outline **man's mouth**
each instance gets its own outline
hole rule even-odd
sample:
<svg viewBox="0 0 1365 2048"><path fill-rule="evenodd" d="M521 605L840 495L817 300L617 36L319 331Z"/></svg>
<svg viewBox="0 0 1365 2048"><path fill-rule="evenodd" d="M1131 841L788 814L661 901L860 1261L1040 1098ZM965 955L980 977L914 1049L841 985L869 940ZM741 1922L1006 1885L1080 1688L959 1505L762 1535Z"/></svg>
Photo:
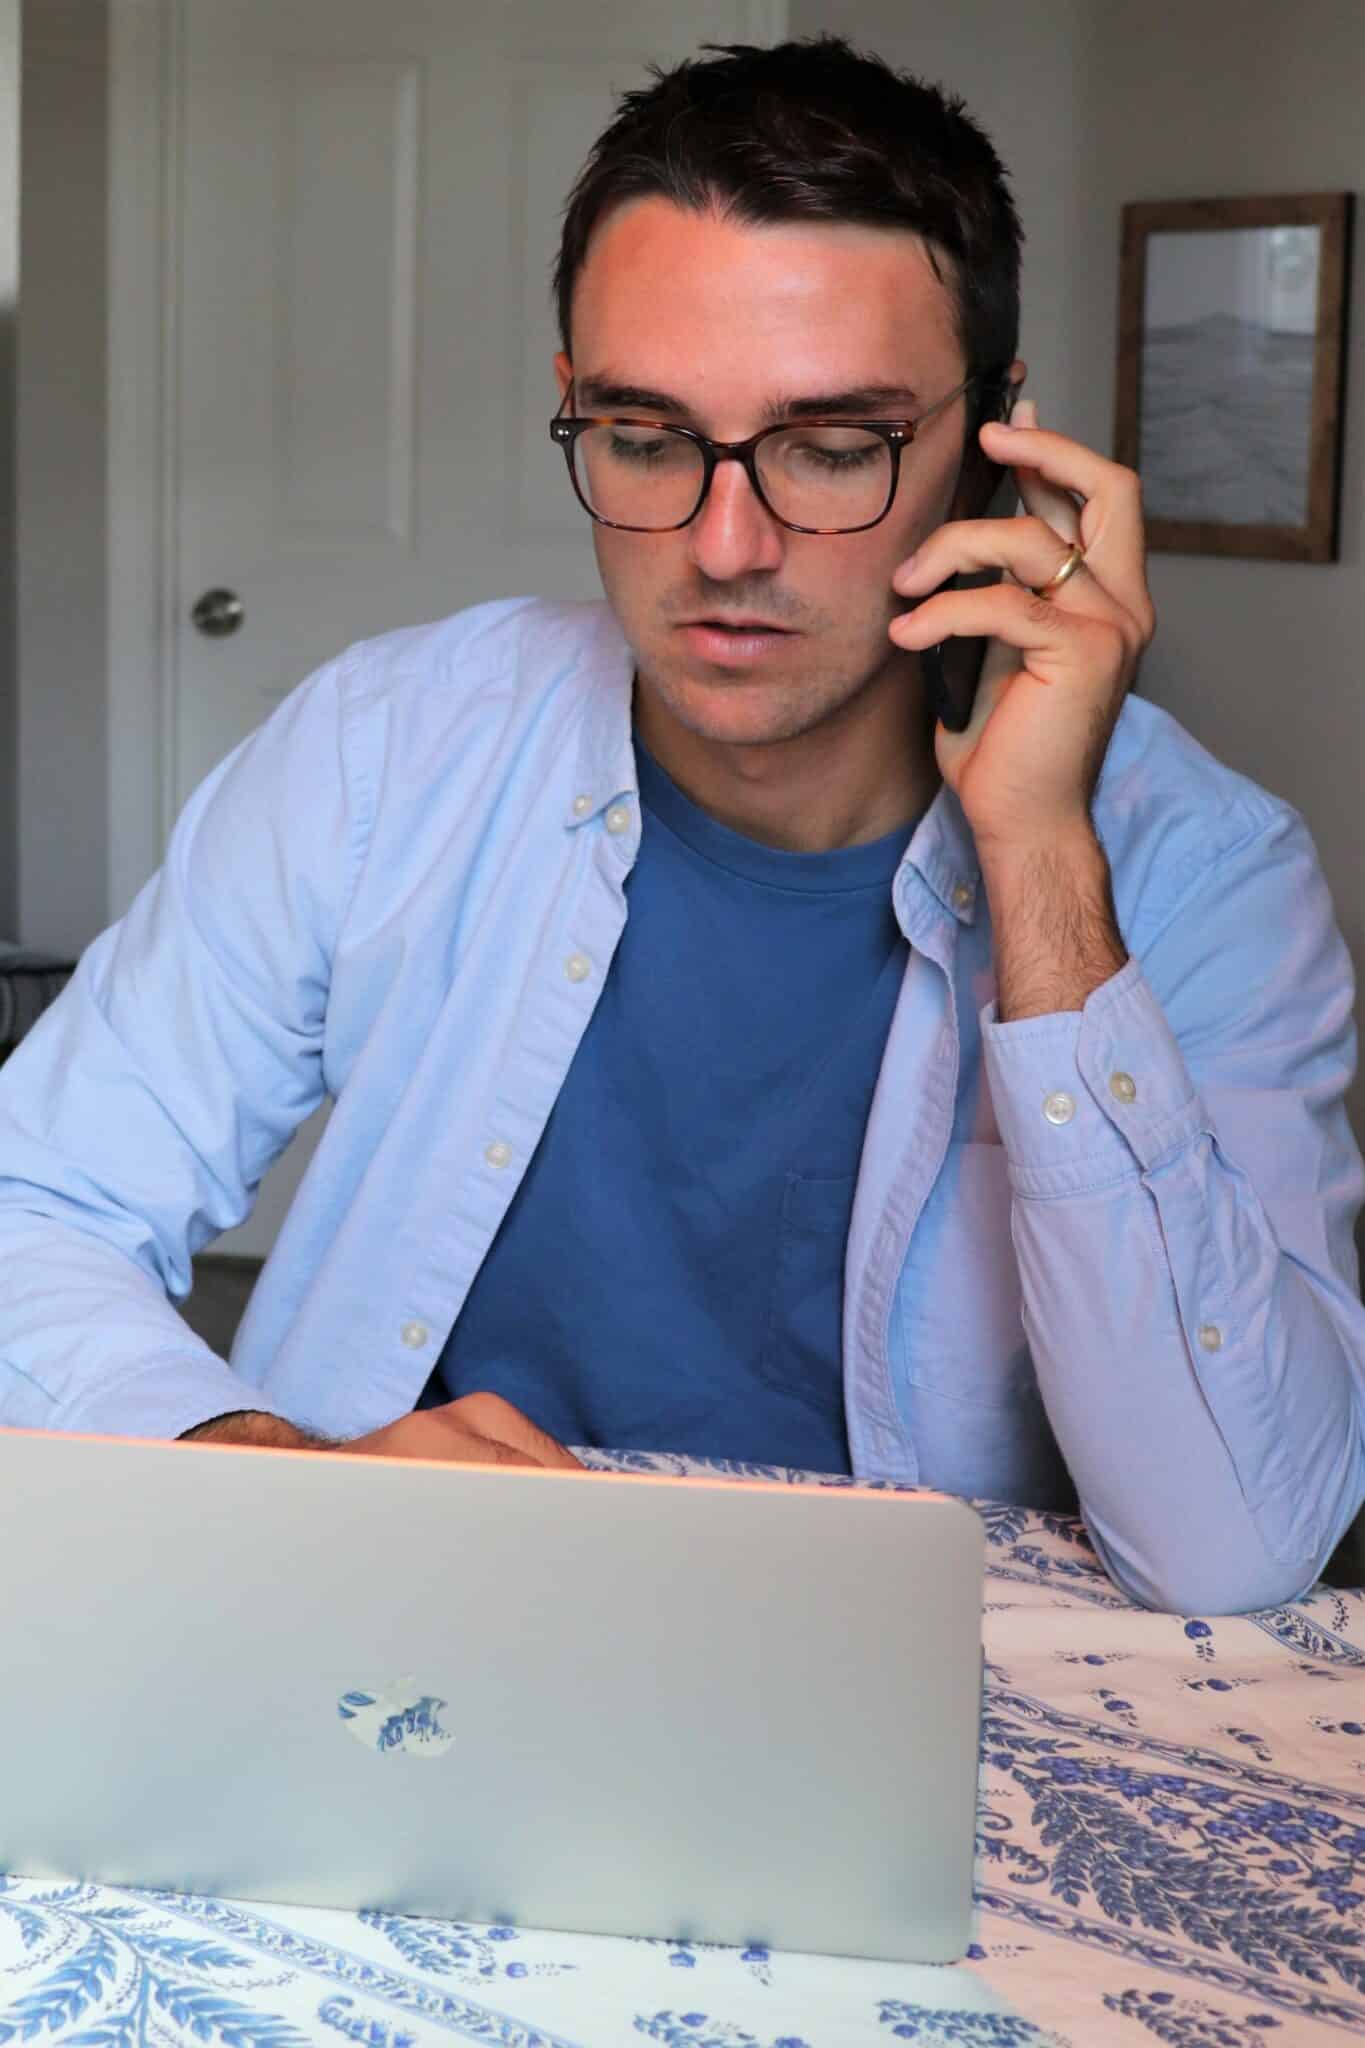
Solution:
<svg viewBox="0 0 1365 2048"><path fill-rule="evenodd" d="M798 636L794 630L755 615L725 614L680 622L678 630L693 657L712 669L732 673L760 668L770 660L777 661L779 642Z"/></svg>
<svg viewBox="0 0 1365 2048"><path fill-rule="evenodd" d="M701 627L715 631L739 634L768 633L787 633L792 630L776 623L758 618L718 616L683 622L686 626Z"/></svg>

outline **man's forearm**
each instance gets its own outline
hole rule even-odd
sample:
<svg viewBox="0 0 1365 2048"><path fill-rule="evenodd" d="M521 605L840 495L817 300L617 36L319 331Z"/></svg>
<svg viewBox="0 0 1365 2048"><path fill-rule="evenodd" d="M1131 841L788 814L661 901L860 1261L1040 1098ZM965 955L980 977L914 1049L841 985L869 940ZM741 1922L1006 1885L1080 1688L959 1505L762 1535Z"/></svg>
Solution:
<svg viewBox="0 0 1365 2048"><path fill-rule="evenodd" d="M333 1448L330 1440L304 1431L272 1414L255 1411L236 1411L219 1416L182 1433L178 1440L184 1442L211 1442L270 1448Z"/></svg>
<svg viewBox="0 0 1365 2048"><path fill-rule="evenodd" d="M983 854L983 876L991 912L997 986L997 1016L1000 1023L1082 1009L1089 996L1122 968L1128 957L1117 925L1107 860L1095 834L1086 827L1069 840L1058 839L1032 849Z"/></svg>

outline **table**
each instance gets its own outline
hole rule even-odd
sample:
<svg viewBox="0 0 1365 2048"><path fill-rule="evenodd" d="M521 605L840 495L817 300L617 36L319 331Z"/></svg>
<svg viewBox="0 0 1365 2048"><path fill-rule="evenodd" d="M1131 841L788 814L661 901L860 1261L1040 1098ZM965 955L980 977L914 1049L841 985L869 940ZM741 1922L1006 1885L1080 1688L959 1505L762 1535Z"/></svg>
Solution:
<svg viewBox="0 0 1365 2048"><path fill-rule="evenodd" d="M210 2043L225 2048L297 2048L314 2043L413 2048L468 2041L506 2048L606 2048L652 2041L668 2048L853 2048L906 2041L939 2048L1285 2048L1365 2037L1365 1593L1318 1588L1293 1606L1234 1619L1164 1617L1134 1608L1107 1581L1076 1519L987 1503L986 1670L975 1937L965 1962L939 1968L284 1908L140 1891L0 1878L0 2043L34 2040L74 2048ZM596 1468L794 1479L794 1472L677 1458L583 1453Z"/></svg>

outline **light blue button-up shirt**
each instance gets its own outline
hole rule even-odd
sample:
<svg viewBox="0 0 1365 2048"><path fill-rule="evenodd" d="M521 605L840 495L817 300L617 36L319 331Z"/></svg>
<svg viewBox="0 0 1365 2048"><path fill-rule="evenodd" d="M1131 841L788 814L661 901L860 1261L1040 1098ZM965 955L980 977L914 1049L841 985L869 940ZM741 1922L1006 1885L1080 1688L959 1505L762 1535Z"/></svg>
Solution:
<svg viewBox="0 0 1365 2048"><path fill-rule="evenodd" d="M228 1409L265 1409L339 1438L376 1428L414 1405L538 1141L614 955L640 832L627 645L604 605L499 602L357 647L315 675L209 777L184 810L162 871L85 955L72 984L0 1071L0 1421L21 1426L169 1437ZM1214 761L1151 704L1129 701L1115 734L1094 808L1130 961L1076 1013L997 1023L988 908L961 808L942 790L912 836L893 883L894 910L911 950L867 1129L847 1250L843 1338L847 1420L855 1473L1034 1504L1065 1500L1071 1483L1110 1573L1136 1599L1191 1611L1236 1610L1286 1600L1314 1578L1365 1492L1365 1327L1350 1233L1364 1178L1341 1102L1354 1060L1350 968L1308 834L1290 809ZM307 1114L330 1097L333 1114L242 1322L229 1366L191 1335L167 1301L189 1290L192 1255L247 1214L260 1179Z"/></svg>

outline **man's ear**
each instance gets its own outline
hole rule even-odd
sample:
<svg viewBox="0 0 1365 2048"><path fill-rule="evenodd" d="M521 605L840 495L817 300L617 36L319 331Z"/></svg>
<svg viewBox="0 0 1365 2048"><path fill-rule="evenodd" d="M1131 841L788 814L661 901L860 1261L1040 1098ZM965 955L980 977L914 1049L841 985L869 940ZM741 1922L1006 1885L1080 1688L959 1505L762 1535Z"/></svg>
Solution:
<svg viewBox="0 0 1365 2048"><path fill-rule="evenodd" d="M553 358L553 368L558 388L559 399L562 404L573 375L571 360L565 352L561 351Z"/></svg>

